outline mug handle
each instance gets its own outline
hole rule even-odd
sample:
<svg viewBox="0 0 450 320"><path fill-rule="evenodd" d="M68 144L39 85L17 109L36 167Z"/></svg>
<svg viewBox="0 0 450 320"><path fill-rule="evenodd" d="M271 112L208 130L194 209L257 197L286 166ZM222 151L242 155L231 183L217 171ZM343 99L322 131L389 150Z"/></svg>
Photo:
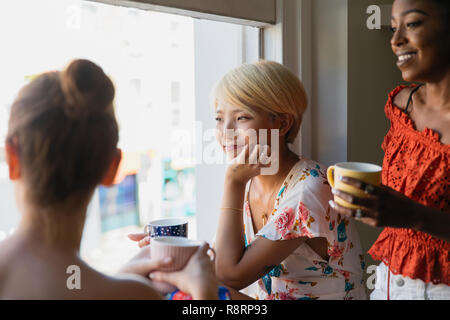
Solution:
<svg viewBox="0 0 450 320"><path fill-rule="evenodd" d="M327 177L328 181L333 189L335 186L334 178L334 174L335 166L330 166L327 170Z"/></svg>

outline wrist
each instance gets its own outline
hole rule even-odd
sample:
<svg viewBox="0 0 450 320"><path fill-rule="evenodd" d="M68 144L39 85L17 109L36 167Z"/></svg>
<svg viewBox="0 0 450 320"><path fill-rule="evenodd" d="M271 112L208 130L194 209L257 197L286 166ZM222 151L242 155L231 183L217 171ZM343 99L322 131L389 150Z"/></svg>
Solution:
<svg viewBox="0 0 450 320"><path fill-rule="evenodd" d="M225 181L224 192L222 200L221 208L235 208L242 209L244 201L245 191L246 184L234 181Z"/></svg>
<svg viewBox="0 0 450 320"><path fill-rule="evenodd" d="M225 181L230 183L235 184L245 185L250 179L251 178L248 178L240 172L239 171L238 167L234 166L229 166L226 172L225 179Z"/></svg>
<svg viewBox="0 0 450 320"><path fill-rule="evenodd" d="M213 287L205 288L204 288L194 291L192 295L193 299L198 300L217 300L219 299L218 292L218 287L214 286Z"/></svg>
<svg viewBox="0 0 450 320"><path fill-rule="evenodd" d="M426 210L427 208L420 205L417 205L414 201L411 209L412 213L412 228L418 231L422 230L426 224L426 218L428 215L424 213L424 209Z"/></svg>
<svg viewBox="0 0 450 320"><path fill-rule="evenodd" d="M225 177L225 191L229 190L236 191L240 191L245 190L245 189L247 182L237 180L237 179Z"/></svg>

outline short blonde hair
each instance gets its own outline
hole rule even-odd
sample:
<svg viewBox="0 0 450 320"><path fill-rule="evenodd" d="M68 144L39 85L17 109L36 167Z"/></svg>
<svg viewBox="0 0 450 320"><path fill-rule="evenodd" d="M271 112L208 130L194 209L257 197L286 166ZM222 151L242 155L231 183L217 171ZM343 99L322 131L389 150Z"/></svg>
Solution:
<svg viewBox="0 0 450 320"><path fill-rule="evenodd" d="M286 138L287 143L292 143L297 136L300 128L303 114L306 111L308 102L306 92L299 78L286 67L276 62L261 60L257 62L249 64L244 64L226 74L219 82L214 89L211 96L211 102L216 110L220 101L225 102L247 111L252 114L262 110L274 115L289 114L293 116L294 122Z"/></svg>

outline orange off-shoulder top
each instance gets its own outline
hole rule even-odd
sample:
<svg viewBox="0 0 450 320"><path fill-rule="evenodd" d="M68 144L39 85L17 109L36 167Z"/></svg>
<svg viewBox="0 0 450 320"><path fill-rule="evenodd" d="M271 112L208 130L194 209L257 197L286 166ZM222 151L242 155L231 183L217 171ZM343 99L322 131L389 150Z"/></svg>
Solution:
<svg viewBox="0 0 450 320"><path fill-rule="evenodd" d="M422 131L417 131L410 117L393 103L394 98L405 86L399 86L389 94L389 98L385 108L385 112L391 124L390 130L385 137L382 146L385 153L382 172L382 183L387 186L401 193L422 205L439 209L450 214L450 145L442 144L438 133L428 128ZM386 264L392 273L401 275L414 279L420 279L427 283L450 285L450 266L449 255L450 243L425 233L409 229L389 228L384 229L368 253L376 260L380 260Z"/></svg>

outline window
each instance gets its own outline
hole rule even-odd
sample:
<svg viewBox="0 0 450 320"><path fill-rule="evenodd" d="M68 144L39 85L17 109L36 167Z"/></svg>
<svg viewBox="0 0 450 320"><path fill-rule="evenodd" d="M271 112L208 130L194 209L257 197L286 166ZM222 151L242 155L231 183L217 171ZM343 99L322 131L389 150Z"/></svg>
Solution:
<svg viewBox="0 0 450 320"><path fill-rule="evenodd" d="M190 237L210 240L210 232L215 229L215 214L211 209L219 205L221 189L220 174L224 168L205 165L196 152L202 132L214 126L214 116L208 99L211 88L226 72L244 62L257 60L259 52L259 28L195 18L89 1L61 0L42 0L38 1L14 0L0 6L0 30L14 30L2 36L3 57L0 63L2 91L0 98L0 138L3 142L7 132L9 108L18 90L34 76L44 71L63 68L72 58L87 58L99 64L112 79L116 87L115 107L120 129L119 147L123 150L123 158L115 186L111 188L98 188L89 207L80 253L91 265L104 272L112 273L139 249L126 236L129 232L140 232L148 221L162 217L183 216L190 220ZM13 191L3 153L0 148L0 213L0 241L17 226L20 216L14 201ZM208 234L201 234L199 224L202 230L207 230Z"/></svg>

